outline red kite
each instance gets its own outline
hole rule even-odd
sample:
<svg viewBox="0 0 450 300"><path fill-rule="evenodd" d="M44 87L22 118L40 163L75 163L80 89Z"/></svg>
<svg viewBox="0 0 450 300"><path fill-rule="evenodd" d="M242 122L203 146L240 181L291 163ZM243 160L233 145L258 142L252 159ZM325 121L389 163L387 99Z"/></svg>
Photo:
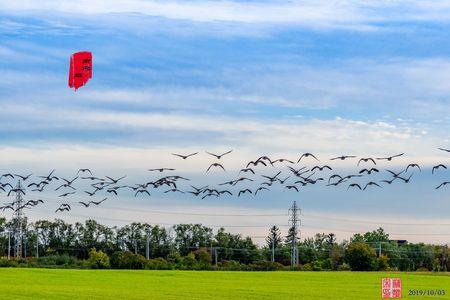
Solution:
<svg viewBox="0 0 450 300"><path fill-rule="evenodd" d="M70 88L74 88L76 90L82 86L84 86L92 76L92 53L84 51L82 52L78 52L73 54L70 59L69 81L68 82Z"/></svg>

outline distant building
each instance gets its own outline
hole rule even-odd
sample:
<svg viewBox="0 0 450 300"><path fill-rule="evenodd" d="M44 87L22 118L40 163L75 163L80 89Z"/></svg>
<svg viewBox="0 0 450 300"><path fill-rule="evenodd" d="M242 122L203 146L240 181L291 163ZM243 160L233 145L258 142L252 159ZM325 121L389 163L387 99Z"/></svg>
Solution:
<svg viewBox="0 0 450 300"><path fill-rule="evenodd" d="M393 242L397 243L398 246L401 246L408 243L408 241L406 240L390 240L388 241L392 243Z"/></svg>

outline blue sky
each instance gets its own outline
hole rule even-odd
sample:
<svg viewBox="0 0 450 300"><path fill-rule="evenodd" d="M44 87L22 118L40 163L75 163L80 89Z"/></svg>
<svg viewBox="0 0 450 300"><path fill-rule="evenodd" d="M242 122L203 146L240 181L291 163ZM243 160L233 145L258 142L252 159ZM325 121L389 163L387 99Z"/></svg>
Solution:
<svg viewBox="0 0 450 300"><path fill-rule="evenodd" d="M288 1L131 1L43 1L0 1L0 158L5 172L11 169L44 173L53 168L68 176L83 165L93 166L100 173L128 174L131 179L145 176L145 169L165 164L175 165L180 171L201 178L211 159L204 154L195 161L182 163L170 156L171 152L235 150L226 162L230 173L217 175L217 180L231 177L247 160L264 154L295 159L303 152L310 151L324 158L344 154L376 156L406 152L405 157L385 167L398 168L410 162L418 162L427 167L449 158L436 147L449 147L450 45L449 38L450 2L380 1L375 4L364 1ZM356 193L317 187L293 194L275 190L260 198L212 200L205 202L180 197L158 196L142 204L129 196L119 201L120 207L146 206L150 209L173 209L212 212L219 210L251 212L255 211L284 213L295 196L300 202L306 214L380 221L421 219L425 222L444 222L450 211L447 191L434 192L433 187L446 178L446 172L433 177L418 173L414 184L391 187L368 193ZM75 92L67 87L69 54L81 50L93 51L94 59L94 76L86 86ZM356 231L374 227L358 223L336 224L321 220L310 220L311 228L304 231L306 235L319 231L311 227L344 228ZM416 233L449 233L442 226L428 227L392 226L391 232ZM177 216L151 216L156 222L198 221ZM284 216L277 220L254 220L255 224L270 222L286 223ZM44 210L29 213L37 217L53 215ZM97 212L105 218L113 213L106 208ZM345 170L356 170L350 163L337 166ZM230 218L221 223L240 224L241 220ZM446 236L433 236L428 241L444 241ZM399 236L419 240L428 240L423 236ZM259 231L238 231L250 234L265 232L265 227ZM342 239L351 233L343 231L337 233ZM135 213L130 212L128 219L139 218Z"/></svg>

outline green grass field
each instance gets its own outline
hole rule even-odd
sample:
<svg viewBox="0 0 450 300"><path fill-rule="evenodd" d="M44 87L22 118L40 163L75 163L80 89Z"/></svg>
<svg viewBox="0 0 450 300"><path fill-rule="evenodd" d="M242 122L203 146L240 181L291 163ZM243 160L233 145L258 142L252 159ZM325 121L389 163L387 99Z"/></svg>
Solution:
<svg viewBox="0 0 450 300"><path fill-rule="evenodd" d="M450 276L446 274L418 273L344 272L249 272L165 271L97 270L28 269L12 268L1 268L0 273L0 299L141 299L380 299L380 281L382 277L401 277L403 281L403 297L415 299L450 299ZM446 297L432 296L426 297L408 296L408 289L445 289Z"/></svg>

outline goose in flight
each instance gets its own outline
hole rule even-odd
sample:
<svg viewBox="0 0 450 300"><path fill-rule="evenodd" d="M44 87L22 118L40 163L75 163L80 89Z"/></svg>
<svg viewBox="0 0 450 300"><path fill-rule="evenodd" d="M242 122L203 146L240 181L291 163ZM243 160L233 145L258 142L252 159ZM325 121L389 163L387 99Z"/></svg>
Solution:
<svg viewBox="0 0 450 300"><path fill-rule="evenodd" d="M243 189L245 190L240 190L238 194L238 197L240 197L240 196L245 194L248 193L252 194L252 191L249 189Z"/></svg>
<svg viewBox="0 0 450 300"><path fill-rule="evenodd" d="M414 163L411 164L408 164L405 170L405 172L408 172L408 169L411 168L418 168L421 173L421 169L419 165Z"/></svg>
<svg viewBox="0 0 450 300"><path fill-rule="evenodd" d="M224 167L219 163L214 163L212 164L208 167L208 168L206 172L209 172L211 168L216 167L216 168L220 168L224 171L226 171Z"/></svg>
<svg viewBox="0 0 450 300"><path fill-rule="evenodd" d="M438 164L440 165L433 166L432 171L432 173L433 175L435 170L439 170L439 168L443 168L446 169L448 168L444 165L442 164Z"/></svg>
<svg viewBox="0 0 450 300"><path fill-rule="evenodd" d="M398 172L398 173L387 169L386 171L390 173L394 178L398 178L399 176L400 175L405 172L405 170Z"/></svg>
<svg viewBox="0 0 450 300"><path fill-rule="evenodd" d="M271 182L273 182L277 180L277 178L281 173L281 171L279 171L276 175L271 177L272 176L260 175L263 177L267 179Z"/></svg>
<svg viewBox="0 0 450 300"><path fill-rule="evenodd" d="M31 205L35 206L39 204L40 203L44 203L44 201L40 199L36 200L30 200L24 205Z"/></svg>
<svg viewBox="0 0 450 300"><path fill-rule="evenodd" d="M404 153L399 153L401 154L392 155L394 156L385 157L375 158L378 160L383 160L392 161L393 158L399 157L404 155Z"/></svg>
<svg viewBox="0 0 450 300"><path fill-rule="evenodd" d="M306 158L311 157L318 161L320 160L317 157L310 153L305 153L301 155L297 162L298 163L303 159L301 158Z"/></svg>
<svg viewBox="0 0 450 300"><path fill-rule="evenodd" d="M11 205L4 205L6 206L1 206L0 209L2 209L2 211L6 211L4 210L8 209L14 210L14 207Z"/></svg>
<svg viewBox="0 0 450 300"><path fill-rule="evenodd" d="M274 164L278 162L280 163L287 162L291 164L294 164L294 162L288 159L282 158L278 159L277 159L272 162Z"/></svg>
<svg viewBox="0 0 450 300"><path fill-rule="evenodd" d="M279 184L284 184L291 176L286 177L284 180L277 178L276 179L281 183Z"/></svg>
<svg viewBox="0 0 450 300"><path fill-rule="evenodd" d="M291 190L292 189L296 191L297 192L299 192L298 188L294 185L289 185L285 186L285 188Z"/></svg>
<svg viewBox="0 0 450 300"><path fill-rule="evenodd" d="M269 162L270 165L273 166L273 161L267 156L262 156L260 157L256 160L261 161L265 161Z"/></svg>
<svg viewBox="0 0 450 300"><path fill-rule="evenodd" d="M144 189L141 189L137 190L134 196L137 197L138 194L144 194L144 193L148 195L149 196L151 196L149 192L147 191L149 190Z"/></svg>
<svg viewBox="0 0 450 300"><path fill-rule="evenodd" d="M296 176L299 177L303 174L309 172L309 170L307 170L302 172L300 172L306 168L307 167L303 167L297 170L289 166L288 165L288 169Z"/></svg>
<svg viewBox="0 0 450 300"><path fill-rule="evenodd" d="M449 152L450 154L450 149L440 148L437 149L445 152Z"/></svg>
<svg viewBox="0 0 450 300"><path fill-rule="evenodd" d="M380 181L388 184L391 184L397 179L401 177L394 177L390 180L386 180L386 179Z"/></svg>
<svg viewBox="0 0 450 300"><path fill-rule="evenodd" d="M376 164L376 163L374 159L369 157L367 158L362 158L358 161L357 165L359 166L361 162L367 162L371 161L375 166Z"/></svg>
<svg viewBox="0 0 450 300"><path fill-rule="evenodd" d="M95 195L98 190L99 190L101 189L97 188L92 192L87 191L83 191L91 197Z"/></svg>
<svg viewBox="0 0 450 300"><path fill-rule="evenodd" d="M362 169L359 173L360 174L362 174L366 172L369 176L372 172L374 172L378 173L379 171L379 170L375 168L368 169L364 168L366 169Z"/></svg>
<svg viewBox="0 0 450 300"><path fill-rule="evenodd" d="M367 183L363 189L364 191L367 187L371 186L374 186L381 187L380 185L375 182L371 181Z"/></svg>
<svg viewBox="0 0 450 300"><path fill-rule="evenodd" d="M66 184L63 184L56 188L55 191L57 191L62 188L71 188L73 190L77 190L69 184L65 183Z"/></svg>
<svg viewBox="0 0 450 300"><path fill-rule="evenodd" d="M24 175L26 176L15 174L13 175L20 178L24 181L26 181L34 174Z"/></svg>
<svg viewBox="0 0 450 300"><path fill-rule="evenodd" d="M67 185L71 185L73 184L75 180L79 178L77 175L76 177L71 180L65 179L66 178L61 178L62 180L66 182Z"/></svg>
<svg viewBox="0 0 450 300"><path fill-rule="evenodd" d="M55 210L55 213L59 211L63 212L64 211L69 211L71 210L71 206L68 204L61 204L60 207Z"/></svg>
<svg viewBox="0 0 450 300"><path fill-rule="evenodd" d="M67 196L75 194L75 192L67 192L69 193L65 193L58 196L59 197L67 197Z"/></svg>
<svg viewBox="0 0 450 300"><path fill-rule="evenodd" d="M338 174L334 174L330 176L328 180L328 184L330 184L330 181L335 178L343 179L342 178L342 176Z"/></svg>
<svg viewBox="0 0 450 300"><path fill-rule="evenodd" d="M350 155L344 155L336 157L329 159L332 160L339 160L337 159L341 160L344 160L350 158L356 158L356 156Z"/></svg>
<svg viewBox="0 0 450 300"><path fill-rule="evenodd" d="M23 189L17 188L13 188L15 189L11 189L8 193L7 196L9 196L13 193L18 193L24 195L25 195L25 191Z"/></svg>
<svg viewBox="0 0 450 300"><path fill-rule="evenodd" d="M326 165L322 166L315 166L311 169L311 173L312 172L317 169L320 171L323 171L325 169L332 170L332 168L330 166Z"/></svg>
<svg viewBox="0 0 450 300"><path fill-rule="evenodd" d="M200 193L205 189L209 187L207 186L201 187L199 188L192 185L190 185L195 191Z"/></svg>
<svg viewBox="0 0 450 300"><path fill-rule="evenodd" d="M198 154L198 152L194 152L196 153L187 154L189 155L184 155L173 153L172 154L172 155L182 158L184 160L185 160L190 157Z"/></svg>
<svg viewBox="0 0 450 300"><path fill-rule="evenodd" d="M184 194L185 192L180 190L176 188L172 188L174 189L170 189L164 192L165 193L174 192L178 192Z"/></svg>
<svg viewBox="0 0 450 300"><path fill-rule="evenodd" d="M107 200L107 198L105 198L99 201L90 201L90 203L96 205L97 206Z"/></svg>
<svg viewBox="0 0 450 300"><path fill-rule="evenodd" d="M220 160L222 157L226 155L231 153L234 150L230 150L222 154L219 154L221 155L216 154L206 151L205 152L210 155L215 157Z"/></svg>
<svg viewBox="0 0 450 300"><path fill-rule="evenodd" d="M0 183L0 186L4 188L8 186L12 189L14 187L9 183Z"/></svg>
<svg viewBox="0 0 450 300"><path fill-rule="evenodd" d="M444 182L443 182L438 186L434 189L438 189L448 184L450 184L450 181L446 181Z"/></svg>
<svg viewBox="0 0 450 300"><path fill-rule="evenodd" d="M209 193L207 194L203 196L202 195L202 199L204 199L208 197L212 197L213 196L218 197L220 196L214 193Z"/></svg>
<svg viewBox="0 0 450 300"><path fill-rule="evenodd" d="M233 195L230 191L226 190L221 190L223 191L218 191L219 196L220 195L225 194L229 194L231 197Z"/></svg>
<svg viewBox="0 0 450 300"><path fill-rule="evenodd" d="M234 186L239 182L247 180L248 181L252 181L252 182L255 180L246 177L242 177L236 180L234 180L232 185Z"/></svg>
<svg viewBox="0 0 450 300"><path fill-rule="evenodd" d="M5 174L4 174L0 176L0 178L1 180L4 176L6 178L11 177L11 179L14 179L14 175L9 173Z"/></svg>
<svg viewBox="0 0 450 300"><path fill-rule="evenodd" d="M78 170L77 175L79 175L81 173L90 173L88 174L92 175L92 173L90 169L88 168L82 168Z"/></svg>
<svg viewBox="0 0 450 300"><path fill-rule="evenodd" d="M350 183L347 189L347 190L351 188L357 188L361 190L362 190L361 186L360 185L356 183L352 183L351 185Z"/></svg>
<svg viewBox="0 0 450 300"><path fill-rule="evenodd" d="M101 182L105 181L105 179L91 176L87 176L89 177L82 177L80 178L84 180L88 180L95 181L93 180L99 181L103 181Z"/></svg>
<svg viewBox="0 0 450 300"><path fill-rule="evenodd" d="M117 179L112 178L108 176L104 176L112 182L112 184L116 184L121 180L125 178L126 178L127 175L125 175Z"/></svg>
<svg viewBox="0 0 450 300"><path fill-rule="evenodd" d="M44 176L39 176L39 178L44 178L45 181L50 182L54 179L56 180L60 180L59 179L58 177L53 175L55 171L56 170L52 170L49 174L50 175Z"/></svg>
<svg viewBox="0 0 450 300"><path fill-rule="evenodd" d="M176 169L172 168L157 168L153 169L149 169L147 170L151 172L156 171L160 172L169 171L173 171Z"/></svg>
<svg viewBox="0 0 450 300"><path fill-rule="evenodd" d="M86 207L86 208L89 207L90 203L91 202L86 203L81 201L77 202L79 203Z"/></svg>
<svg viewBox="0 0 450 300"><path fill-rule="evenodd" d="M412 173L408 178L404 178L399 176L400 177L396 177L399 179L404 181L404 183L409 183L410 180L413 175Z"/></svg>
<svg viewBox="0 0 450 300"><path fill-rule="evenodd" d="M244 168L240 170L239 173L240 174L242 172L247 173L245 172L250 172L254 174L255 174L254 170L250 168Z"/></svg>
<svg viewBox="0 0 450 300"><path fill-rule="evenodd" d="M256 189L254 194L257 195L259 191L265 190L269 191L269 189L265 187L258 187L260 188Z"/></svg>
<svg viewBox="0 0 450 300"><path fill-rule="evenodd" d="M111 193L116 195L117 197L118 195L117 188L109 188L111 189L107 189L106 192L111 194Z"/></svg>
<svg viewBox="0 0 450 300"><path fill-rule="evenodd" d="M267 165L264 161L257 159L259 160L254 161L250 161L246 166L246 168L250 168L248 167L252 165L256 167L259 164L263 164L261 165L267 166Z"/></svg>

